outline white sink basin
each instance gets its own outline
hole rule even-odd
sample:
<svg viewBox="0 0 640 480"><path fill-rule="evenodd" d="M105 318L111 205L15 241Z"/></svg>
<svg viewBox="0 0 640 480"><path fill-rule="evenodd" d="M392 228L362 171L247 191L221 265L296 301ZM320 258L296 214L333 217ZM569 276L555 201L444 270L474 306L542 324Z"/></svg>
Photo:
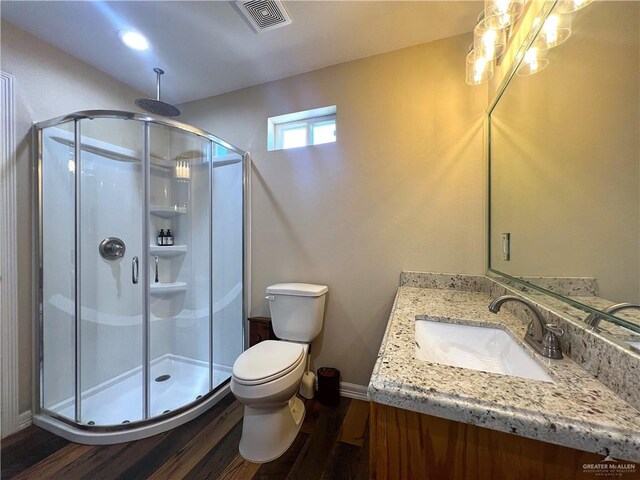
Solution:
<svg viewBox="0 0 640 480"><path fill-rule="evenodd" d="M475 326L438 322L426 320L416 320L415 325L416 345L416 356L420 360L481 371L490 372L553 383L552 379L548 374L531 356L528 352L505 331L497 328Z"/></svg>

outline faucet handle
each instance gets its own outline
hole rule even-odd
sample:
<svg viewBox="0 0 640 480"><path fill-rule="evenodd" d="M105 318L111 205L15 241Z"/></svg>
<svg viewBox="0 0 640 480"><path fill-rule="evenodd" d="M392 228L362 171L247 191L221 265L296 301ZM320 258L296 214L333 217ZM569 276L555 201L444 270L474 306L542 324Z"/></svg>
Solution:
<svg viewBox="0 0 640 480"><path fill-rule="evenodd" d="M557 328L555 325L552 325L553 331L549 329L545 332L541 345L542 349L542 353L545 357L555 359L562 359L563 357L560 344L557 336L554 331L558 331L562 332L562 329Z"/></svg>
<svg viewBox="0 0 640 480"><path fill-rule="evenodd" d="M554 324L545 324L545 329L550 332L551 332L556 336L560 336L564 335L564 330L556 325Z"/></svg>

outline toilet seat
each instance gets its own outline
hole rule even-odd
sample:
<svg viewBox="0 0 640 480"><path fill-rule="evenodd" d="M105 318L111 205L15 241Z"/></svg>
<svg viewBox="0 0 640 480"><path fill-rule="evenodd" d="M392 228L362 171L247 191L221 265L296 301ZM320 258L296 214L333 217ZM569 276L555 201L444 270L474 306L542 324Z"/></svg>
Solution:
<svg viewBox="0 0 640 480"><path fill-rule="evenodd" d="M232 373L234 381L242 385L261 385L278 379L285 376L294 370L304 361L306 350L306 345L291 342L267 340L255 345L242 353L234 363Z"/></svg>

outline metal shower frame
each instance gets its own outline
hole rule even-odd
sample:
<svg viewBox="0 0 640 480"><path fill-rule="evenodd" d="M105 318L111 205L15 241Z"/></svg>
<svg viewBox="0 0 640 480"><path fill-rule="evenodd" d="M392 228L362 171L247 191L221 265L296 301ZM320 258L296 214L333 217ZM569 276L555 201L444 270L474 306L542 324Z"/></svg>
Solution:
<svg viewBox="0 0 640 480"><path fill-rule="evenodd" d="M35 156L33 170L35 190L33 210L33 252L34 314L34 366L38 376L34 376L33 395L34 415L43 414L78 430L97 433L110 432L124 432L176 417L200 406L229 387L229 379L200 398L166 414L149 418L150 391L148 374L149 366L149 312L148 269L143 269L142 281L145 288L143 307L143 343L144 419L122 425L97 426L80 423L81 394L80 375L80 290L79 271L76 267L75 297L75 422L45 408L42 389L43 381L43 246L42 229L43 213L42 196L43 129L74 122L74 161L76 166L80 165L81 148L79 140L81 136L81 119L107 118L143 122L143 148L142 152L144 213L143 239L148 239L149 204L146 200L150 179L149 167L150 163L149 140L150 124L168 126L209 140L209 160L213 160L214 142L241 156L243 193L243 273L242 277L243 287L242 338L244 350L248 347L246 320L250 303L250 207L251 161L249 153L204 130L177 121L148 114L113 110L87 110L73 113L33 124L33 149ZM74 175L76 245L79 239L80 176L77 166ZM213 296L209 294L209 350L210 386L213 367ZM212 198L212 178L213 166L209 167L209 202ZM149 241L143 241L143 255L149 256ZM167 430L184 422L180 421L174 425L157 429L152 434ZM209 233L209 243L211 244L213 226L210 222ZM79 252L76 246L75 263L77 268ZM212 257L210 256L210 278L212 273Z"/></svg>

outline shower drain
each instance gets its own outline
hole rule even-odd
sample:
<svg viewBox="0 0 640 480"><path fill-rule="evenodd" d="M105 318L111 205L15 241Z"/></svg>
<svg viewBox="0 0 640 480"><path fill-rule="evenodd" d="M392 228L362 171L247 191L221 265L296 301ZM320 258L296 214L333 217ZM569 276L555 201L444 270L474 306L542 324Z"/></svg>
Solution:
<svg viewBox="0 0 640 480"><path fill-rule="evenodd" d="M166 374L156 377L155 380L157 382L163 382L169 379L170 379L171 376L167 374Z"/></svg>

